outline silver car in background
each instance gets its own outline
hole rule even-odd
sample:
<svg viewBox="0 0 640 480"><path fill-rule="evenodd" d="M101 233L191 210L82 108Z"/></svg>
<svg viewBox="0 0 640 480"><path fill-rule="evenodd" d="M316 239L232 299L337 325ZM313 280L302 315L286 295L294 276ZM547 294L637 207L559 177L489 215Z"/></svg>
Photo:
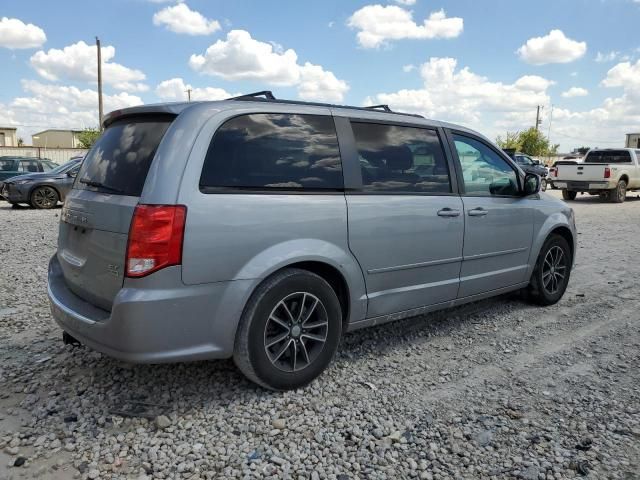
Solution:
<svg viewBox="0 0 640 480"><path fill-rule="evenodd" d="M268 91L222 101L149 105L120 110L105 116L103 135L87 155L61 213L58 251L50 261L48 285L52 314L70 340L76 340L110 356L133 362L170 362L232 357L245 376L264 387L279 390L297 388L312 382L330 363L344 332L523 289L534 303L547 306L560 300L567 286L577 247L573 211L562 202L540 192L539 176L526 174L485 137L463 127L390 111L386 106L362 108L277 100Z"/></svg>

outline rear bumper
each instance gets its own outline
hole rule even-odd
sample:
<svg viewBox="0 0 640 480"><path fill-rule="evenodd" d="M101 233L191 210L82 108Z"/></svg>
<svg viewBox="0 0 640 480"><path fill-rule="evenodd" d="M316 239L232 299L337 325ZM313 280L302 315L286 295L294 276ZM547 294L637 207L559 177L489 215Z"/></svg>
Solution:
<svg viewBox="0 0 640 480"><path fill-rule="evenodd" d="M170 267L145 278L127 281L114 300L111 312L100 309L83 300L68 289L58 261L55 255L50 261L48 277L48 294L53 318L67 332L84 344L111 357L134 363L157 363L185 361L230 357L233 353L236 329L245 303L254 285L254 280L245 280L188 286L181 283L181 267Z"/></svg>
<svg viewBox="0 0 640 480"><path fill-rule="evenodd" d="M562 189L566 189L570 191L577 191L582 192L595 191L610 190L616 188L616 184L608 181L575 181L557 180L557 179L553 181L555 188Z"/></svg>

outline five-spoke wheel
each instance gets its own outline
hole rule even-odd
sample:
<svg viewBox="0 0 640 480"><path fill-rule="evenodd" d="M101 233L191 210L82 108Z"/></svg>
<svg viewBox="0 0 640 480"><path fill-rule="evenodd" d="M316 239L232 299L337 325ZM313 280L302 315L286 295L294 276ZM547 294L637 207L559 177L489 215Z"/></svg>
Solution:
<svg viewBox="0 0 640 480"><path fill-rule="evenodd" d="M234 351L234 362L248 378L265 387L276 390L296 389L310 383L326 369L335 354L342 332L342 308L334 288L323 278L309 271L292 268L287 268L276 273L262 282L253 294L244 311L236 336Z"/></svg>
<svg viewBox="0 0 640 480"><path fill-rule="evenodd" d="M541 305L550 305L556 303L563 295L567 287L571 271L572 263L572 258L571 249L567 241L563 236L556 234L551 234L544 243L541 249L527 290L529 295L532 300Z"/></svg>

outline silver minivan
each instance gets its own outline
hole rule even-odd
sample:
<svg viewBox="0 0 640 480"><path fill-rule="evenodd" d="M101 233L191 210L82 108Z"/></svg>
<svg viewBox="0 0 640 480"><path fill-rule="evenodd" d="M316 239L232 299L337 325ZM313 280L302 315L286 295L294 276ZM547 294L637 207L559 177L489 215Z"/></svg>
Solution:
<svg viewBox="0 0 640 480"><path fill-rule="evenodd" d="M539 192L540 178L520 170L504 153L483 136L463 127L390 111L386 106L362 108L277 100L268 91L222 101L149 105L114 111L104 118L104 133L86 157L62 209L58 249L49 265L48 290L52 313L67 338L124 361L156 363L233 357L240 370L251 380L267 388L282 390L305 386L329 365L345 332L522 289L534 303L547 306L560 300L567 286L577 247L573 211L561 201Z"/></svg>

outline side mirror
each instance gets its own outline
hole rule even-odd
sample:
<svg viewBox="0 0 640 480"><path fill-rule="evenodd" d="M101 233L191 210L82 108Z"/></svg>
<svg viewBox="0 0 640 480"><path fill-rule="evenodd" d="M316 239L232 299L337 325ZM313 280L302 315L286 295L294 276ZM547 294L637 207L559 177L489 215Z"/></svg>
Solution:
<svg viewBox="0 0 640 480"><path fill-rule="evenodd" d="M75 178L77 176L77 172L75 171L69 171L68 173L67 171L67 176L73 178Z"/></svg>
<svg viewBox="0 0 640 480"><path fill-rule="evenodd" d="M525 175L523 185L523 196L527 196L539 193L541 187L541 183L539 175L529 173Z"/></svg>

